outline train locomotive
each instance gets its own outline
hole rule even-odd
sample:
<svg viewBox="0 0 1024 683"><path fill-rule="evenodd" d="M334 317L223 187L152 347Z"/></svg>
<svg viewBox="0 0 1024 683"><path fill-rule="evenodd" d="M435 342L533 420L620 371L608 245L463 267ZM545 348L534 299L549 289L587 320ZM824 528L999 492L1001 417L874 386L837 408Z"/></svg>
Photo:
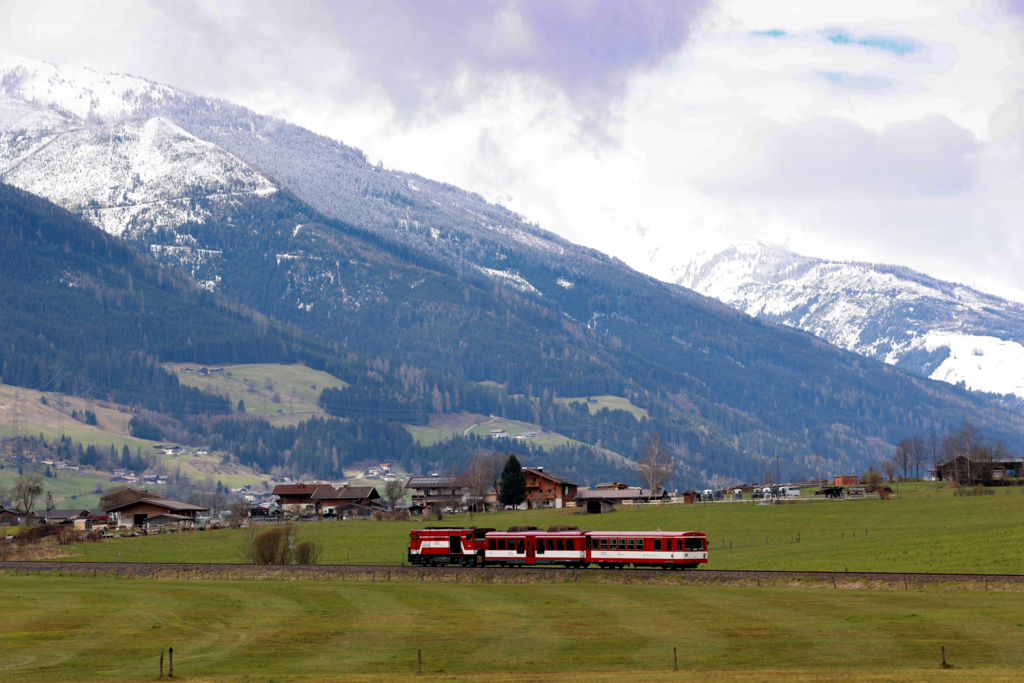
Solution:
<svg viewBox="0 0 1024 683"><path fill-rule="evenodd" d="M604 569L620 569L630 565L637 568L694 569L707 562L707 539L705 534L698 532L581 531L575 527L558 526L543 530L533 527L513 527L505 531L472 527L431 527L410 531L409 564L428 566L450 565L507 567L555 565L574 568L594 566Z"/></svg>

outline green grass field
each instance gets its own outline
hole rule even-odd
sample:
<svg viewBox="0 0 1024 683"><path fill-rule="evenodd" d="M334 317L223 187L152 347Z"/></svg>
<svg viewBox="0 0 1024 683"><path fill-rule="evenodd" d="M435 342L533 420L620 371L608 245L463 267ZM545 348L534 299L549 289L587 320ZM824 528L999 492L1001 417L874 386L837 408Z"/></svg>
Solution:
<svg viewBox="0 0 1024 683"><path fill-rule="evenodd" d="M633 405L628 399L621 397L609 395L600 395L602 396L582 397L560 397L554 400L563 403L580 403L587 402L590 414L594 414L605 408L612 410L623 410L631 413L638 421L649 416L647 410Z"/></svg>
<svg viewBox="0 0 1024 683"><path fill-rule="evenodd" d="M1 578L0 680L44 682L156 680L160 651L173 646L176 679L243 681L407 680L414 677L417 650L422 650L424 674L432 680L600 681L669 680L1019 680L1024 622L1019 594L895 591L570 584L492 585L293 581L190 581L6 575ZM940 646L957 669L940 672ZM681 672L673 673L673 647L678 648Z"/></svg>
<svg viewBox="0 0 1024 683"><path fill-rule="evenodd" d="M594 530L696 530L708 533L710 548L708 568L781 570L1024 573L1024 496L1019 488L1007 488L993 496L953 497L951 491L923 491L900 500L851 500L762 505L722 503L702 505L642 506L602 515L583 515L567 511L547 510L477 514L471 522L467 514L446 516L443 522L416 520L408 522L344 521L314 522L303 524L299 534L320 538L325 545L324 564L400 564L405 558L409 530L428 525L461 525L500 528L528 524L543 528L561 523ZM89 546L86 557L78 555L68 560L116 560L120 551L124 561L237 561L245 532L223 530L109 541Z"/></svg>

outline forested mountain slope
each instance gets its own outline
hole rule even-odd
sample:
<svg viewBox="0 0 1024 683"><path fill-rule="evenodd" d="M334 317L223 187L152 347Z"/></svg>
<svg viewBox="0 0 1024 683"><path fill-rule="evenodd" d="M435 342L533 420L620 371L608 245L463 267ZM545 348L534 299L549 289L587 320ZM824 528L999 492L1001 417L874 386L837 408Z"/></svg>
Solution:
<svg viewBox="0 0 1024 683"><path fill-rule="evenodd" d="M482 387L411 367L392 374L378 361L334 343L328 344L209 292L176 269L160 265L131 246L42 199L0 183L0 378L5 383L118 404L174 428L176 434L232 452L242 462L266 472L276 469L297 476L344 477L343 468L366 459L394 461L410 472L461 466L476 448L499 446L489 440L457 439L431 447L419 447L399 422L424 420L433 409L431 394L439 385L482 412L517 403L499 388ZM277 428L239 413L221 395L183 386L159 364L170 361L204 363L304 363L345 380L350 386L321 400L326 410L350 419L317 419L295 427ZM518 443L514 448L537 463L555 466L583 481L632 477L632 469L585 446L534 449ZM625 418L632 435L649 428L622 410L591 417L584 407L559 407L559 413L596 432Z"/></svg>
<svg viewBox="0 0 1024 683"><path fill-rule="evenodd" d="M70 70L21 66L2 76L7 101L34 111L18 120L48 123L53 116L77 116L109 131L121 120L149 121L161 116L191 134L243 159L230 167L251 165L288 190L240 195L227 202L195 201L204 213L123 234L165 262L183 267L208 287L251 308L366 354L370 383L330 402L337 414L354 416L369 409L392 419L421 422L428 413L462 411L526 419L585 442L632 456L649 431L660 430L683 463L687 481L702 482L714 475L748 479L760 470L760 455L780 452L790 477L816 470L818 451L831 471L853 470L886 454L898 438L924 430L944 431L970 417L992 435L1019 446L1022 420L969 393L843 351L804 333L761 322L687 290L636 273L614 259L567 242L527 224L509 212L461 190L370 165L359 150L231 104L120 76L87 80ZM651 413L649 425L613 414L591 419L553 401L556 396L622 395ZM34 135L32 125L7 129L10 140Z"/></svg>

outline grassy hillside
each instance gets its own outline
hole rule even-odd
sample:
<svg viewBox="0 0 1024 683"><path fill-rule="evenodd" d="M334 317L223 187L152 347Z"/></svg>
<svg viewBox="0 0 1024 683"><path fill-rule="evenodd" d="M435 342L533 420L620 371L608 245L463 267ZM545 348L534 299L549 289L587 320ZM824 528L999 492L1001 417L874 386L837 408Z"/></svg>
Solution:
<svg viewBox="0 0 1024 683"><path fill-rule="evenodd" d="M591 414L596 414L601 410L606 408L610 410L623 410L629 412L638 420L649 417L648 410L633 405L628 399L622 397L607 395L602 396L584 397L566 397L554 399L560 403L586 403Z"/></svg>
<svg viewBox="0 0 1024 683"><path fill-rule="evenodd" d="M644 506L603 515L587 515L551 510L512 512L446 516L444 524L502 528L528 524L543 528L560 523L595 530L699 530L708 534L711 548L708 568L787 570L1024 573L1024 529L1019 522L1024 514L1024 497L1019 489L1004 489L992 496L954 497L949 490L915 493L901 500L852 500L763 505L723 503L700 505ZM403 562L410 529L438 523L419 520L408 522L340 521L303 524L299 534L320 538L326 547L323 563L352 564L397 564ZM222 531L112 541L88 548L88 558L75 557L71 560L115 560L119 551L125 561L236 561L243 540L244 532Z"/></svg>
<svg viewBox="0 0 1024 683"><path fill-rule="evenodd" d="M325 372L312 369L300 364L254 364L217 366L224 368L225 372L202 376L194 372L186 372L186 368L194 370L204 366L193 363L168 363L163 366L176 374L180 383L205 390L209 387L211 391L229 396L232 406L237 407L239 400L244 400L246 413L266 417L274 424L292 424L296 421L326 414L317 404L321 391L326 388L342 389L350 385Z"/></svg>
<svg viewBox="0 0 1024 683"><path fill-rule="evenodd" d="M175 677L190 680L245 681L384 681L413 679L419 650L426 681L510 681L763 680L783 677L792 681L1019 680L1019 652L1011 645L1024 634L1016 595L991 593L745 588L572 584L512 585L259 581L166 581L72 577L6 576L1 579L0 608L5 617L0 679L14 681L136 681L157 679L159 652L173 646ZM938 667L941 644L958 669L942 672ZM673 672L673 648L678 648L680 672Z"/></svg>

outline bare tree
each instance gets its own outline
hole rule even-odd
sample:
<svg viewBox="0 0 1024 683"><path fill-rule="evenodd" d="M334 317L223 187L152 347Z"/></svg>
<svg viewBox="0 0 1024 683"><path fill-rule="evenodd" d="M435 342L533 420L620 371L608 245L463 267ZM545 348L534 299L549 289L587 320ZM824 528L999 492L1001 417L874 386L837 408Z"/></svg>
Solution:
<svg viewBox="0 0 1024 683"><path fill-rule="evenodd" d="M12 491L12 498L16 506L25 512L27 522L27 515L31 512L36 500L42 495L43 491L42 478L38 475L26 475L19 478Z"/></svg>
<svg viewBox="0 0 1024 683"><path fill-rule="evenodd" d="M189 498L188 502L195 505L199 505L208 508L213 516L219 516L220 512L227 508L228 503L228 499L223 493L211 492L194 492Z"/></svg>
<svg viewBox="0 0 1024 683"><path fill-rule="evenodd" d="M385 482L384 491L385 497L389 504L390 509L394 511L396 506L403 498L405 494L405 482L396 479Z"/></svg>
<svg viewBox="0 0 1024 683"><path fill-rule="evenodd" d="M911 453L914 447L913 440L908 437L899 441L895 449L893 460L896 466L898 477L904 478L911 466Z"/></svg>
<svg viewBox="0 0 1024 683"><path fill-rule="evenodd" d="M465 496L463 479L458 474L458 470L454 467L450 467L445 469L442 473L443 478L450 481L444 488L443 498L445 499L445 505L453 513L458 512L462 506L462 502Z"/></svg>
<svg viewBox="0 0 1024 683"><path fill-rule="evenodd" d="M920 435L915 435L912 440L912 447L909 453L909 465L914 469L916 479L920 480L920 473L921 465L927 461L927 445L924 437Z"/></svg>
<svg viewBox="0 0 1024 683"><path fill-rule="evenodd" d="M491 451L483 458L486 464L487 480L491 488L498 494L500 489L504 467L508 459L508 455L495 451Z"/></svg>
<svg viewBox="0 0 1024 683"><path fill-rule="evenodd" d="M470 460L465 469L461 478L467 490L470 506L471 519L473 510L479 505L483 505L484 512L486 509L485 499L489 489L490 479L490 469L486 452L478 451Z"/></svg>
<svg viewBox="0 0 1024 683"><path fill-rule="evenodd" d="M957 481L971 481L974 477L971 464L978 451L984 444L984 437L980 430L965 418L963 425L959 428L946 434L942 441L941 451L946 459L955 459L954 475Z"/></svg>
<svg viewBox="0 0 1024 683"><path fill-rule="evenodd" d="M933 468L937 470L939 462L941 462L942 458L941 445L940 440L936 431L932 429L926 440L926 448Z"/></svg>
<svg viewBox="0 0 1024 683"><path fill-rule="evenodd" d="M890 482L895 480L897 470L896 463L891 458L886 460L881 463L881 471Z"/></svg>
<svg viewBox="0 0 1024 683"><path fill-rule="evenodd" d="M655 494L656 489L661 488L674 472L675 463L669 452L662 445L660 432L651 435L638 462L638 469L642 480L651 491L651 496Z"/></svg>

